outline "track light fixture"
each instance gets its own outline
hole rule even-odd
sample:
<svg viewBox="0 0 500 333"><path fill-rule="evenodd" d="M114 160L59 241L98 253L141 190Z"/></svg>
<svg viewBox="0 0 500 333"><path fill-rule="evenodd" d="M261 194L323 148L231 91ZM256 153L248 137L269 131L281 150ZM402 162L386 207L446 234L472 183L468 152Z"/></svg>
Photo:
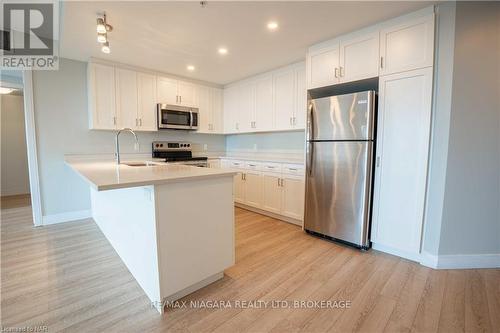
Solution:
<svg viewBox="0 0 500 333"><path fill-rule="evenodd" d="M102 45L101 49L103 53L109 54L110 52L109 42L108 38L107 33L112 31L113 27L109 24L108 25L106 16L105 12L102 16L97 18L97 24L96 28L97 34L97 42L101 44L103 44Z"/></svg>

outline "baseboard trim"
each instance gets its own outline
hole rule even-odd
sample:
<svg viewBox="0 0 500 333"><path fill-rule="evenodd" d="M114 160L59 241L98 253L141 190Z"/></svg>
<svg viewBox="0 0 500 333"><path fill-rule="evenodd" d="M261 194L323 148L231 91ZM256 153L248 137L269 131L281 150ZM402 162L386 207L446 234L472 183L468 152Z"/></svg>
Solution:
<svg viewBox="0 0 500 333"><path fill-rule="evenodd" d="M422 255L422 259L420 263L425 266L437 269L473 269L496 268L500 268L500 254L488 254L466 255L434 255L424 252Z"/></svg>
<svg viewBox="0 0 500 333"><path fill-rule="evenodd" d="M418 262L420 262L421 257L420 253L415 253L406 251L396 248L378 243L372 242L372 247L375 251L376 250L400 257L413 261Z"/></svg>
<svg viewBox="0 0 500 333"><path fill-rule="evenodd" d="M91 210L83 210L79 211L75 211L56 214L48 215L44 215L42 219L43 226L44 225L48 225L67 222L84 219L92 217L92 213Z"/></svg>
<svg viewBox="0 0 500 333"><path fill-rule="evenodd" d="M292 218L291 218L271 212L257 208L243 204L235 202L235 206L241 208L255 212L264 215L280 220L286 222L302 227L303 225L302 221Z"/></svg>

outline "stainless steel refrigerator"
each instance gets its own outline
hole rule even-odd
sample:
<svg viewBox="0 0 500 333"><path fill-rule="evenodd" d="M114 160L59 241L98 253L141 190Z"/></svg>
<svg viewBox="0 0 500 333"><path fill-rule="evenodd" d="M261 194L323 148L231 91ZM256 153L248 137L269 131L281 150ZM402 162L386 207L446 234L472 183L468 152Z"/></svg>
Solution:
<svg viewBox="0 0 500 333"><path fill-rule="evenodd" d="M365 249L370 248L369 233L374 141L375 96L374 90L308 100L306 156L306 192L304 226L305 230L311 233L323 236Z"/></svg>

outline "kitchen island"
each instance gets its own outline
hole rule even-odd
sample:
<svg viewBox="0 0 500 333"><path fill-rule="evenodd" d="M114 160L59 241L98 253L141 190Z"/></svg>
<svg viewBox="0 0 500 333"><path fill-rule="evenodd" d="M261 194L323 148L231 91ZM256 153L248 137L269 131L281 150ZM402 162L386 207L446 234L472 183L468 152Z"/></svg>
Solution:
<svg viewBox="0 0 500 333"><path fill-rule="evenodd" d="M176 300L223 277L223 270L235 264L233 188L233 171L178 165L140 163L118 164L112 161L65 161L69 166L88 182L91 190L92 215L94 220L158 311L163 313L165 301Z"/></svg>

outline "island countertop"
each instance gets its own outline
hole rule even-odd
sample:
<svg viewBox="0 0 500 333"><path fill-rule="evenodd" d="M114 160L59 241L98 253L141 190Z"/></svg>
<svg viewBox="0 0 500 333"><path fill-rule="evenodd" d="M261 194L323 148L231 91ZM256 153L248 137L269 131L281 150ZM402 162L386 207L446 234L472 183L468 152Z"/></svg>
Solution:
<svg viewBox="0 0 500 333"><path fill-rule="evenodd" d="M186 181L226 176L232 176L236 174L234 170L215 169L183 165L176 164L156 163L152 165L142 166L131 166L124 164L117 165L115 161L68 161L67 159L66 163L94 188L99 191L153 185L158 185L171 182Z"/></svg>

